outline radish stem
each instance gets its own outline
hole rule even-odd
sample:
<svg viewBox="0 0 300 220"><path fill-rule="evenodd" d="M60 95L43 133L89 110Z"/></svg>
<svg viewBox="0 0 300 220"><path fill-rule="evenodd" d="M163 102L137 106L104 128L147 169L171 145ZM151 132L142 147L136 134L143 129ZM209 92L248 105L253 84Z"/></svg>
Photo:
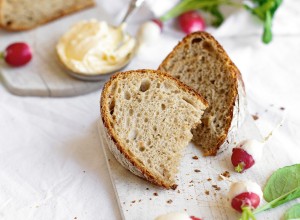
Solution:
<svg viewBox="0 0 300 220"><path fill-rule="evenodd" d="M5 55L4 52L0 52L0 60L4 59Z"/></svg>

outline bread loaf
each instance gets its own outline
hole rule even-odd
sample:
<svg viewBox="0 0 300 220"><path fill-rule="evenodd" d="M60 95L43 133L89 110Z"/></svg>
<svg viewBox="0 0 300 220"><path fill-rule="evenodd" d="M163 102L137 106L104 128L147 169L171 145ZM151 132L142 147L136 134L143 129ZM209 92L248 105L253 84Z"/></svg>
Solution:
<svg viewBox="0 0 300 220"><path fill-rule="evenodd" d="M126 168L136 175L165 188L176 188L175 178L183 149L187 146L192 137L191 129L196 127L202 121L200 120L204 110L207 106L207 102L197 93L176 79L167 74L153 70L134 70L136 71L121 72L111 78L104 86L101 97L101 113L102 119L107 136L109 148L117 160Z"/></svg>
<svg viewBox="0 0 300 220"><path fill-rule="evenodd" d="M233 142L235 133L243 121L245 113L245 93L244 86L240 72L228 56L220 44L209 34L205 32L195 32L185 37L164 60L161 64L158 69L167 72L195 90L204 96L210 106L206 109L202 119L202 124L192 131L193 135L193 142L198 145L203 149L204 155L216 155L219 149L224 150L227 146Z"/></svg>
<svg viewBox="0 0 300 220"><path fill-rule="evenodd" d="M31 29L60 17L94 5L94 0L0 0L0 26L5 29L13 31L18 31Z"/></svg>

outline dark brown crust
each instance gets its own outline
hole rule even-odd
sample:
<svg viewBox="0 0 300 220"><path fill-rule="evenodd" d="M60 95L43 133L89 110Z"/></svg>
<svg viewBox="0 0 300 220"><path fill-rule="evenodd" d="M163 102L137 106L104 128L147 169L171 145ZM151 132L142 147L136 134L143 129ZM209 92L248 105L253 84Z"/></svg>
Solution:
<svg viewBox="0 0 300 220"><path fill-rule="evenodd" d="M16 32L20 31L24 31L33 29L39 26L50 22L65 16L79 11L85 9L95 6L95 2L91 2L84 5L78 5L68 9L69 10L64 10L59 14L58 15L43 21L39 23L34 26L30 27L11 27L7 26L4 24L2 24L2 5L5 0L0 0L0 28L2 28L8 31Z"/></svg>
<svg viewBox="0 0 300 220"><path fill-rule="evenodd" d="M228 116L230 119L230 123L227 124L225 128L225 133L226 135L221 136L217 142L216 146L215 146L209 150L205 150L204 153L205 156L215 156L217 153L219 149L226 139L228 133L231 125L231 122L233 118L233 113L235 102L237 98L238 94L238 80L240 81L243 88L245 91L244 83L240 72L236 66L231 60L226 52L223 48L213 36L206 32L195 32L188 35L181 41L177 44L173 50L164 60L157 69L163 69L163 66L166 66L169 61L170 60L174 57L176 56L177 50L178 49L187 45L194 39L198 38L211 41L217 49L219 54L220 54L225 58L227 67L228 67L233 78L236 79L236 85L234 89L234 94L231 101L231 105Z"/></svg>
<svg viewBox="0 0 300 220"><path fill-rule="evenodd" d="M129 75L134 74L144 74L146 73L155 74L159 77L166 78L173 81L177 83L180 88L189 93L198 99L207 107L208 105L207 101L200 95L198 93L181 82L180 81L165 73L160 71L152 70L140 69L142 70L135 70L123 72L120 72L112 76L110 80L105 83L102 93L100 103L100 108L102 120L105 127L109 135L121 154L123 154L128 161L141 172L146 179L151 182L155 184L163 187L167 189L177 189L177 184L169 185L158 179L147 170L141 166L140 162L130 156L124 149L113 129L110 124L107 115L109 115L108 108L106 100L108 95L108 89L112 84L115 81L120 79L125 78Z"/></svg>

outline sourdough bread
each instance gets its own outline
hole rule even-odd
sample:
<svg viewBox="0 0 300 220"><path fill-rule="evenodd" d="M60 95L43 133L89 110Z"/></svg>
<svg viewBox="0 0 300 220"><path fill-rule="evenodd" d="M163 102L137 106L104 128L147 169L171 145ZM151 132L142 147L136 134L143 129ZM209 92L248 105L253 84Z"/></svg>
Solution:
<svg viewBox="0 0 300 220"><path fill-rule="evenodd" d="M234 141L234 137L243 120L245 111L245 93L244 86L240 72L228 56L220 44L209 34L205 32L195 32L185 37L164 60L161 64L158 69L167 72L183 82L204 96L204 98L208 101L209 105L202 118L202 124L192 131L193 135L193 142L198 145L203 149L204 155L216 155L219 149L223 150Z"/></svg>
<svg viewBox="0 0 300 220"><path fill-rule="evenodd" d="M183 149L187 146L192 137L191 129L197 126L201 121L201 117L205 108L207 107L207 102L197 93L176 79L167 74L153 70L136 70L134 71L122 72L115 75L106 83L103 89L100 103L102 120L107 137L109 148L117 160L126 168L136 175L165 188L176 189L175 178Z"/></svg>
<svg viewBox="0 0 300 220"><path fill-rule="evenodd" d="M0 26L7 30L16 31L26 30L31 29L60 17L94 5L94 0L0 0Z"/></svg>

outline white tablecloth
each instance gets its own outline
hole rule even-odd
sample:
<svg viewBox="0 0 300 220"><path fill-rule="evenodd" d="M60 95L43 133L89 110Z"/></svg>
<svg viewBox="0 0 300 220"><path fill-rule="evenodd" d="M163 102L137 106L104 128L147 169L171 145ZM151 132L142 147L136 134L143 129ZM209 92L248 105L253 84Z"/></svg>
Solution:
<svg viewBox="0 0 300 220"><path fill-rule="evenodd" d="M78 97L62 98L19 97L11 94L0 84L0 219L88 219L120 219L120 215L104 157L99 141L97 129L97 121L99 117L99 103L100 91ZM286 0L276 15L274 23L274 38L271 44L267 45L262 44L260 38L262 28L258 21L242 11L237 11L230 15L222 26L218 29L208 29L222 44L241 71L246 85L250 113L259 115L257 122L262 134L267 134L285 112L286 119L282 128L277 131L269 142L267 146L275 151L281 150L288 153L286 157L294 163L300 163L300 118L299 114L300 84L300 2L296 0ZM140 53L126 69L149 68L157 68L160 62L184 35L174 29L169 21L160 41L149 49ZM120 10L124 9L128 1L103 1L103 6L113 17L119 14ZM136 27L144 17L142 12L137 12L137 20L132 19L132 32ZM277 164L285 164L286 159L279 154Z"/></svg>

